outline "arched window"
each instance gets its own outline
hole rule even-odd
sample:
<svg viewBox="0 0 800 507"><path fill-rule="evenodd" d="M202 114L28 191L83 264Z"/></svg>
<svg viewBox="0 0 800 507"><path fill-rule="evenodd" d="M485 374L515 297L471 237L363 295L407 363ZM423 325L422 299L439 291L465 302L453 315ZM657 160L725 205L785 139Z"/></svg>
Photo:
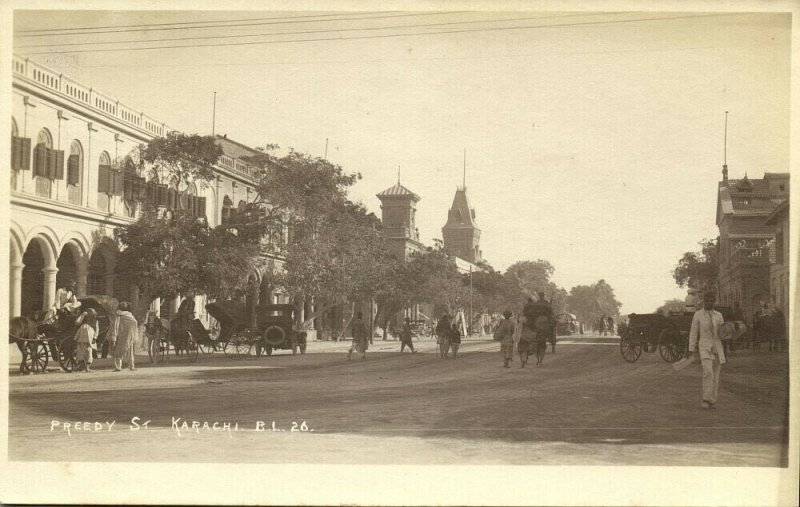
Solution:
<svg viewBox="0 0 800 507"><path fill-rule="evenodd" d="M71 144L69 157L67 161L67 177L68 199L69 203L81 205L81 186L83 170L83 151L81 143L75 139Z"/></svg>
<svg viewBox="0 0 800 507"><path fill-rule="evenodd" d="M50 197L51 193L51 181L55 179L59 179L63 178L63 152L56 152L53 148L53 143L51 134L45 127L39 131L36 146L33 151L33 175L36 180L36 194L45 197ZM58 153L61 153L61 167L59 167Z"/></svg>

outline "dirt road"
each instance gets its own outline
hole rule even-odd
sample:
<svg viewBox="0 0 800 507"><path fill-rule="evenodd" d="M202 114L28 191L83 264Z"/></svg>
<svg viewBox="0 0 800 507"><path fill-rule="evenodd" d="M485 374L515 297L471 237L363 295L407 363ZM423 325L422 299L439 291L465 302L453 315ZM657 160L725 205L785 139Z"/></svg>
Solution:
<svg viewBox="0 0 800 507"><path fill-rule="evenodd" d="M635 365L624 362L613 340L564 339L555 354L547 354L544 366L503 369L497 342L468 339L457 359L438 359L433 341L418 341L419 354L398 353L399 343L376 341L365 359L346 360L347 343L311 343L307 355L276 354L271 357L232 360L221 355L201 357L197 364L176 358L166 365L150 365L145 357L139 358L138 371L111 372L108 360L99 360L94 374L53 372L19 377L11 363L9 453L12 460L286 463L467 464L786 466L788 430L788 361L786 353L740 352L723 369L719 408L711 411L700 409L701 370L695 365L677 373L656 354L644 354Z"/></svg>

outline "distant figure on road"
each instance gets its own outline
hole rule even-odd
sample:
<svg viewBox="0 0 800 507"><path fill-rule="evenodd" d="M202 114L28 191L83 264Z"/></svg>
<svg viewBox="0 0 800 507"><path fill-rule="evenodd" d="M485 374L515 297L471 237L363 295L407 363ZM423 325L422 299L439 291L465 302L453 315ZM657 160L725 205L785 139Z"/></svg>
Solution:
<svg viewBox="0 0 800 507"><path fill-rule="evenodd" d="M410 322L410 318L406 318L400 334L401 343L401 347L400 352L403 352L405 347L408 346L412 353L415 353L414 347L412 341L413 333Z"/></svg>
<svg viewBox="0 0 800 507"><path fill-rule="evenodd" d="M436 327L437 344L439 345L439 350L440 358L445 359L448 354L450 342L451 325L449 315L445 313L440 319Z"/></svg>
<svg viewBox="0 0 800 507"><path fill-rule="evenodd" d="M348 360L350 360L354 350L361 354L362 359L366 359L366 351L368 347L368 332L365 324L363 321L363 314L359 311L356 317L351 324L352 332L352 343L348 353Z"/></svg>
<svg viewBox="0 0 800 507"><path fill-rule="evenodd" d="M458 321L454 321L451 326L450 343L450 348L453 353L453 358L457 357L457 353L461 343L461 332L458 325Z"/></svg>
<svg viewBox="0 0 800 507"><path fill-rule="evenodd" d="M614 335L614 331L615 323L613 317L609 316L607 319L607 328L610 335Z"/></svg>
<svg viewBox="0 0 800 507"><path fill-rule="evenodd" d="M501 351L503 358L505 368L509 368L509 363L512 359L513 355L514 338L515 326L513 321L511 320L512 312L507 310L502 313L504 318L499 324L494 334L495 340L501 341Z"/></svg>
<svg viewBox="0 0 800 507"><path fill-rule="evenodd" d="M724 322L722 314L714 309L715 297L714 293L708 291L703 298L703 309L696 311L693 318L689 335L688 358L693 355L697 347L703 370L702 391L702 399L701 406L706 409L714 408L717 400L721 367L726 361L722 342L717 331Z"/></svg>
<svg viewBox="0 0 800 507"><path fill-rule="evenodd" d="M607 316L604 314L598 323L598 329L599 333L601 336L605 336L607 328Z"/></svg>

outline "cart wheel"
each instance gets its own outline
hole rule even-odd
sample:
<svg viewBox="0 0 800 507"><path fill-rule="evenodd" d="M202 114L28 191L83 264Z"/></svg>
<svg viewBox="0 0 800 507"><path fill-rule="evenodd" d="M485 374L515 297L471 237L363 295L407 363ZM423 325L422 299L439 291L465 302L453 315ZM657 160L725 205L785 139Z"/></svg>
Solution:
<svg viewBox="0 0 800 507"><path fill-rule="evenodd" d="M59 356L59 362L64 371L69 372L73 372L77 364L76 351L76 344L72 338L68 338L61 341L58 346Z"/></svg>
<svg viewBox="0 0 800 507"><path fill-rule="evenodd" d="M642 347L640 343L636 343L631 340L631 332L626 331L620 339L620 348L623 358L628 362L632 363L637 361L642 352Z"/></svg>
<svg viewBox="0 0 800 507"><path fill-rule="evenodd" d="M149 359L151 363L157 362L157 355L158 355L157 351L158 341L156 338L150 337L147 349Z"/></svg>
<svg viewBox="0 0 800 507"><path fill-rule="evenodd" d="M683 355L683 351L680 346L681 342L680 335L675 329L668 328L663 330L662 330L659 336L659 343L658 348L661 356L667 363L673 363L679 360Z"/></svg>
<svg viewBox="0 0 800 507"><path fill-rule="evenodd" d="M26 363L26 367L29 372L45 372L49 359L47 350L42 343L31 342L28 346L28 355Z"/></svg>
<svg viewBox="0 0 800 507"><path fill-rule="evenodd" d="M243 341L237 341L235 345L235 349L237 356L245 356L250 355L251 347L252 349L252 344L248 341L241 340Z"/></svg>
<svg viewBox="0 0 800 507"><path fill-rule="evenodd" d="M301 354L305 354L306 350L306 345L304 342L303 344L299 344L301 345L299 346Z"/></svg>

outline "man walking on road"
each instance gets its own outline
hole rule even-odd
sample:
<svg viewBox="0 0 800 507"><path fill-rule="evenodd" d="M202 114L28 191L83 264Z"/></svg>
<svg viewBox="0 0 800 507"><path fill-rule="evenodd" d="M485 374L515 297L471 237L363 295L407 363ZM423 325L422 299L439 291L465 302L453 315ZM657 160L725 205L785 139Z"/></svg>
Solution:
<svg viewBox="0 0 800 507"><path fill-rule="evenodd" d="M514 337L515 329L514 322L511 320L512 312L508 310L503 312L504 320L501 321L494 334L494 339L501 342L501 350L505 368L509 368L509 361L511 361L513 356Z"/></svg>
<svg viewBox="0 0 800 507"><path fill-rule="evenodd" d="M366 359L366 351L368 347L368 332L365 324L363 321L363 315L360 311L351 324L352 328L352 343L348 353L348 360L350 360L354 349L361 354L362 359Z"/></svg>
<svg viewBox="0 0 800 507"><path fill-rule="evenodd" d="M130 311L130 304L127 302L120 302L116 314L116 318L109 327L107 339L113 349L114 365L113 371L117 372L121 370L126 361L131 372L135 370L135 359L134 348L139 339L138 332L138 323Z"/></svg>
<svg viewBox="0 0 800 507"><path fill-rule="evenodd" d="M440 358L443 359L447 357L449 352L451 327L450 319L448 314L444 314L440 319L436 327L435 331L437 338L437 342L439 349Z"/></svg>
<svg viewBox="0 0 800 507"><path fill-rule="evenodd" d="M703 298L703 308L695 312L690 329L688 350L690 358L693 354L696 347L698 350L703 372L702 389L702 399L701 406L706 409L715 408L718 393L721 365L726 362L722 341L719 336L719 329L724 322L721 313L713 309L716 296L712 293L706 293Z"/></svg>
<svg viewBox="0 0 800 507"><path fill-rule="evenodd" d="M410 320L409 318L406 318L400 334L401 346L400 352L403 352L407 345L412 352L412 353L416 352L412 343L413 331L411 327Z"/></svg>

